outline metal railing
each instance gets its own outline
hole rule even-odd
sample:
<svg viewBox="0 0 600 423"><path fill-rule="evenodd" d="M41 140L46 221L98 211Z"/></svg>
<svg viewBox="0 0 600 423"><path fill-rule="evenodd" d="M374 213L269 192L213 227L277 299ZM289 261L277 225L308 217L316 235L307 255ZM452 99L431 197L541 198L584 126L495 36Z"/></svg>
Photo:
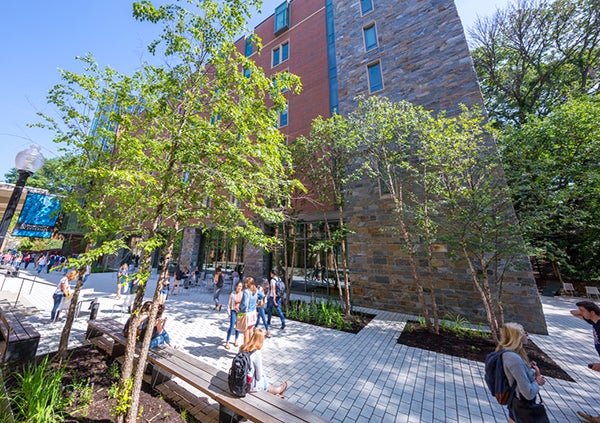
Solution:
<svg viewBox="0 0 600 423"><path fill-rule="evenodd" d="M24 286L27 281L31 282L28 295L31 295L33 288L36 283L43 284L41 285L55 286L55 284L48 282L44 280L38 280L37 275L32 278L31 277L14 275L13 276L12 272L5 268L0 270L0 274L2 275L2 283L0 288L0 292L4 291L4 287L7 279L12 280L16 279L20 280L18 292L16 297L14 306L16 306L23 291Z"/></svg>

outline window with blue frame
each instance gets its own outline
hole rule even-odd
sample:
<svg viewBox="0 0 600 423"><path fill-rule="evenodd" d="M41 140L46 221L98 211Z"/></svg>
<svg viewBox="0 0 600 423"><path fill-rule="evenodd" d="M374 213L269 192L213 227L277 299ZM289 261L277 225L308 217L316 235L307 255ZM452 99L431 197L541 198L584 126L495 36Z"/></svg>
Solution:
<svg viewBox="0 0 600 423"><path fill-rule="evenodd" d="M361 11L363 15L373 10L373 0L361 0Z"/></svg>
<svg viewBox="0 0 600 423"><path fill-rule="evenodd" d="M251 55L252 55L253 49L253 43L252 36L250 36L246 38L245 43L245 56L247 57Z"/></svg>
<svg viewBox="0 0 600 423"><path fill-rule="evenodd" d="M288 42L281 44L281 60L282 62L287 60L289 56L289 44Z"/></svg>
<svg viewBox="0 0 600 423"><path fill-rule="evenodd" d="M272 50L272 67L274 67L287 60L288 60L289 56L289 42L285 42Z"/></svg>
<svg viewBox="0 0 600 423"><path fill-rule="evenodd" d="M289 28L289 4L286 0L285 2L279 5L275 10L274 28L274 32L276 35L281 32Z"/></svg>
<svg viewBox="0 0 600 423"><path fill-rule="evenodd" d="M367 65L368 72L369 88L370 93L374 93L383 89L383 81L381 69L381 64L378 60L377 62Z"/></svg>
<svg viewBox="0 0 600 423"><path fill-rule="evenodd" d="M288 125L288 107L286 106L285 110L279 112L279 117L278 128L283 127Z"/></svg>
<svg viewBox="0 0 600 423"><path fill-rule="evenodd" d="M363 34L364 38L365 50L368 51L377 47L378 45L376 28L374 23L363 28Z"/></svg>

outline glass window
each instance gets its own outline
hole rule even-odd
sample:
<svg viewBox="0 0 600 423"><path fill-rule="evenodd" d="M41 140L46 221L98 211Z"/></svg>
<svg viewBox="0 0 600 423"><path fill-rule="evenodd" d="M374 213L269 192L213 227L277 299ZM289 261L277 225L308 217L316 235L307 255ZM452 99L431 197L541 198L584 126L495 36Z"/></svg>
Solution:
<svg viewBox="0 0 600 423"><path fill-rule="evenodd" d="M286 42L272 50L272 67L274 67L283 62L289 59L289 42Z"/></svg>
<svg viewBox="0 0 600 423"><path fill-rule="evenodd" d="M252 37L250 36L251 37L247 37L245 41L245 56L247 57L251 55L253 51L253 46Z"/></svg>
<svg viewBox="0 0 600 423"><path fill-rule="evenodd" d="M278 127L283 127L288 125L288 109L286 106L286 109L280 112L279 113L279 123Z"/></svg>
<svg viewBox="0 0 600 423"><path fill-rule="evenodd" d="M369 88L371 93L378 91L383 89L383 80L381 70L381 65L379 61L372 64L368 65L368 70Z"/></svg>
<svg viewBox="0 0 600 423"><path fill-rule="evenodd" d="M361 10L363 15L373 10L373 4L372 0L361 0Z"/></svg>
<svg viewBox="0 0 600 423"><path fill-rule="evenodd" d="M375 24L373 24L364 28L363 27L363 31L365 47L366 51L368 51L372 49L377 47L378 45L376 30Z"/></svg>
<svg viewBox="0 0 600 423"><path fill-rule="evenodd" d="M281 62L285 61L288 59L289 55L289 43L287 42L281 45Z"/></svg>
<svg viewBox="0 0 600 423"><path fill-rule="evenodd" d="M287 1L280 5L275 9L275 13L274 32L276 34L288 28L289 26L289 5Z"/></svg>

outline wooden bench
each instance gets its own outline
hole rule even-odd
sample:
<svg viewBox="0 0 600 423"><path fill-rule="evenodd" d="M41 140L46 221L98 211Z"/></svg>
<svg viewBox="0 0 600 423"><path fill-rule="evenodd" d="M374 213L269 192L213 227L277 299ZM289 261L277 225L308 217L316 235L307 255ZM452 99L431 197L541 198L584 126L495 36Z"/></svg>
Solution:
<svg viewBox="0 0 600 423"><path fill-rule="evenodd" d="M292 403L267 392L253 392L242 398L234 397L229 390L227 373L212 366L184 352L166 346L150 350L148 356L148 362L153 365L152 386L165 382L172 376L178 377L220 404L219 421L238 421L240 416L255 422L308 423L320 423L329 421ZM114 343L124 345L126 340L122 333L124 325L113 319L89 320L86 338L93 342L98 338L106 336L112 339ZM115 356L115 350L113 346L111 355Z"/></svg>
<svg viewBox="0 0 600 423"><path fill-rule="evenodd" d="M27 322L25 316L16 309L1 309L0 312L0 362L5 363L12 360L17 360L24 362L32 359L35 357L39 343L40 335L38 331L34 329L32 325Z"/></svg>

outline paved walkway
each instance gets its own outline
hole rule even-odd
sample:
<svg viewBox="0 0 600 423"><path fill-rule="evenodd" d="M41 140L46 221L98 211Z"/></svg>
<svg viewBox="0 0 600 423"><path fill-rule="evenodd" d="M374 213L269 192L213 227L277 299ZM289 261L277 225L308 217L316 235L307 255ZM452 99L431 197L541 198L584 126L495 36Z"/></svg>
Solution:
<svg viewBox="0 0 600 423"><path fill-rule="evenodd" d="M483 377L483 364L463 359L404 346L395 343L409 315L373 310L365 310L378 315L358 334L350 334L290 321L284 331L279 330L278 318L274 317L273 337L267 340L264 352L266 372L272 382L289 380L287 399L334 422L507 422L505 409L489 396ZM553 422L578 422L577 409L600 415L600 402L597 397L600 374L587 369L587 363L599 361L592 342L591 326L567 313L578 299L565 297L542 297L544 310L549 330L549 336L530 335L531 339L555 360L576 382L547 378L542 394ZM168 330L173 340L188 352L225 371L229 368L234 352L223 348L228 322L225 311L218 313L211 310L212 294L199 288L182 291L183 295L170 297L167 302ZM50 284L35 283L30 295L31 281L24 282L20 303L38 308L40 312L31 316L31 322L43 334L38 353L56 350L63 322L49 323L54 287L61 275L57 272L40 276ZM112 306L118 303L114 297L116 273L108 274L93 274L86 285L102 295L99 317L110 316L125 321L128 316ZM20 285L20 278L6 278L0 299L14 301ZM69 340L72 347L82 344L86 326L86 318L78 318ZM156 282L154 275L149 284L149 291L153 292ZM227 295L222 293L221 301L225 303Z"/></svg>

